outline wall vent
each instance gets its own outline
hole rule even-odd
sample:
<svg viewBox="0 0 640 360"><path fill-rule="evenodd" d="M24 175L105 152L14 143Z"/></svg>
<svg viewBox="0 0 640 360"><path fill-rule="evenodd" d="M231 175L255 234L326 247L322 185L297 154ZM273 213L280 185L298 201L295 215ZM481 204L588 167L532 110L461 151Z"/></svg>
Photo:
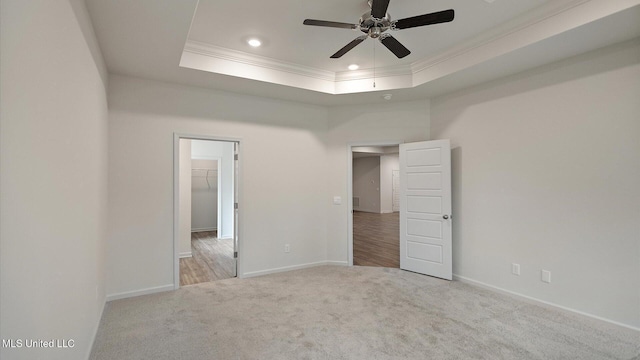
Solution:
<svg viewBox="0 0 640 360"><path fill-rule="evenodd" d="M360 199L359 197L353 197L352 201L353 205L353 207L359 207L359 203Z"/></svg>

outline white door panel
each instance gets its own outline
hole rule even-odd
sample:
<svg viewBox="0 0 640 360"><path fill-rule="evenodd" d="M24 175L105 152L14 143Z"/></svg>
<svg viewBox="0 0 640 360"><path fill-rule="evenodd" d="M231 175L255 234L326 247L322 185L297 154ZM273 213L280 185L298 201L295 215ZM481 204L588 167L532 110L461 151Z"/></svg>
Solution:
<svg viewBox="0 0 640 360"><path fill-rule="evenodd" d="M452 276L452 240L451 205L451 167L450 144L449 140L436 140L423 142L400 144L400 263L402 269L451 280Z"/></svg>

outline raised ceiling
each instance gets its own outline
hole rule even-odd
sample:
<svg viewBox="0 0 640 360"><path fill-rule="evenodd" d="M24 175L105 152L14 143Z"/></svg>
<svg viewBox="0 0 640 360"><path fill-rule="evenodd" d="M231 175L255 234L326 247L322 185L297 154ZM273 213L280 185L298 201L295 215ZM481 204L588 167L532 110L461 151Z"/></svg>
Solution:
<svg viewBox="0 0 640 360"><path fill-rule="evenodd" d="M382 93L393 93L393 101L411 100L441 94L640 36L640 0L515 0L391 0L388 13L396 19L453 8L457 13L454 22L397 31L392 34L413 52L405 58L398 59L374 39L369 39L339 59L329 59L330 55L362 33L351 30L305 26L301 22L306 18L355 23L368 8L366 0L275 0L265 1L243 0L110 0L86 0L109 72L248 94L326 105L334 105L380 101ZM264 45L254 49L245 43L250 36L260 38ZM346 70L353 62L361 67L356 71ZM374 83L374 45L376 88Z"/></svg>
<svg viewBox="0 0 640 360"><path fill-rule="evenodd" d="M358 30L353 30L304 26L302 21L307 18L330 20L355 24L369 7L366 0L334 0L312 1L290 0L261 1L249 0L223 1L217 0L200 0L190 29L189 40L311 68L333 72L346 72L349 64L356 63L363 69L373 68L373 44L377 45L376 66L382 68L404 65L437 55L454 44L458 44L550 1L547 0L529 0L486 2L482 0L391 0L388 11L393 20L453 8L456 12L453 22L391 32L395 37L411 50L412 54L403 59L398 59L376 41L369 39L339 59L328 59L332 54L362 33ZM245 40L252 37L263 39L263 46L256 48L249 47Z"/></svg>

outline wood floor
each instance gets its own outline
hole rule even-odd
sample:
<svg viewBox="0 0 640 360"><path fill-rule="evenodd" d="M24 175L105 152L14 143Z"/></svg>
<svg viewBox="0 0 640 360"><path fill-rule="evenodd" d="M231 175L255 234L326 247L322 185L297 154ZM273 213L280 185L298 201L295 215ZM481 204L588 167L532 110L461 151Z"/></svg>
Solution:
<svg viewBox="0 0 640 360"><path fill-rule="evenodd" d="M355 211L353 217L354 265L399 268L399 213L380 214ZM180 259L180 286L214 281L234 277L235 261L233 257L233 239L217 239L217 235L214 231L192 233L191 245L192 249L192 257Z"/></svg>
<svg viewBox="0 0 640 360"><path fill-rule="evenodd" d="M399 268L400 263L399 246L399 213L381 214L354 211L353 216L353 257L354 265Z"/></svg>
<svg viewBox="0 0 640 360"><path fill-rule="evenodd" d="M198 232L192 233L191 245L192 251L192 258L180 258L180 285L182 286L225 279L230 278L235 276L235 260L233 257L233 239L217 239L217 234L214 230L209 232Z"/></svg>

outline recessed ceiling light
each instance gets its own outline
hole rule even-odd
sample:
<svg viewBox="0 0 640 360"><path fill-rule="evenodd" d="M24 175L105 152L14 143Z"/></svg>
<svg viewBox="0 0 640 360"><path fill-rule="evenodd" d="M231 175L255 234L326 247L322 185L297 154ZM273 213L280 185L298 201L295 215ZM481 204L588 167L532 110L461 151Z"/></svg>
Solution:
<svg viewBox="0 0 640 360"><path fill-rule="evenodd" d="M355 70L359 69L359 65L355 64L352 64L348 66L348 69L351 70Z"/></svg>
<svg viewBox="0 0 640 360"><path fill-rule="evenodd" d="M253 47L257 47L261 46L261 41L257 39L253 38L247 41L248 44Z"/></svg>

